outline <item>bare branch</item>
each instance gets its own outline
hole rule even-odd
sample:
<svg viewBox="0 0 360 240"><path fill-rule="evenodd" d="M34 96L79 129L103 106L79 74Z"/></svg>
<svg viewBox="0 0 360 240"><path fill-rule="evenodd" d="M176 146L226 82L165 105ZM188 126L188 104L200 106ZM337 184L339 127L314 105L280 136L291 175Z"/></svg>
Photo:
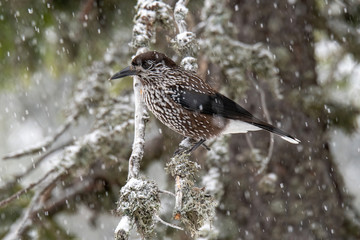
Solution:
<svg viewBox="0 0 360 240"><path fill-rule="evenodd" d="M0 202L0 208L6 205L14 200L19 198L22 194L26 193L33 188L38 185L42 182L52 173L57 169L53 169L46 173L42 178L35 182L31 184L27 187L21 190L9 197L5 199Z"/></svg>
<svg viewBox="0 0 360 240"><path fill-rule="evenodd" d="M157 215L155 217L158 221L167 226L170 227L174 228L178 230L182 230L183 231L184 229L178 226L167 222L162 219Z"/></svg>
<svg viewBox="0 0 360 240"><path fill-rule="evenodd" d="M73 140L71 140L67 142L41 155L34 160L33 160L31 165L23 172L14 176L14 179L6 183L2 188L4 189L14 185L22 178L28 175L43 161L49 156L55 152L61 150L62 150L67 146L68 146L73 143Z"/></svg>
<svg viewBox="0 0 360 240"><path fill-rule="evenodd" d="M49 156L54 153L60 150L62 150L66 147L70 145L74 142L74 140L70 140L62 144L55 148L50 150L42 155L36 158L25 172L20 175L16 176L16 180L17 179L21 178L27 175L33 171L37 166Z"/></svg>
<svg viewBox="0 0 360 240"><path fill-rule="evenodd" d="M250 137L248 133L245 133L246 140L251 151L254 151L255 148Z"/></svg>
<svg viewBox="0 0 360 240"><path fill-rule="evenodd" d="M41 152L46 152L49 147L65 132L69 129L69 128L75 121L79 115L79 112L76 112L76 113L68 117L63 125L58 128L53 136L47 137L44 142L40 143L36 145L26 149L22 149L12 153L6 154L8 155L3 156L4 161L5 160L23 157L24 156L34 154Z"/></svg>
<svg viewBox="0 0 360 240"><path fill-rule="evenodd" d="M51 212L68 202L70 200L75 198L78 194L85 193L90 191L94 192L94 178L86 178L79 182L74 184L70 187L72 188L67 188L61 192L60 196L57 198L51 198L51 201L49 201L45 204L44 205L43 210L49 212Z"/></svg>
<svg viewBox="0 0 360 240"><path fill-rule="evenodd" d="M260 94L261 104L265 117L268 123L272 124L271 118L268 109L266 102L265 96L265 92L264 91L259 84L257 84L256 80L255 82L256 76L254 76L255 73L250 74L248 71L248 76L255 88L259 93ZM257 174L262 174L268 165L272 156L274 147L274 137L272 133L268 133L270 134L270 142L267 156L261 164L261 167L258 169ZM247 135L247 139L248 141L248 137Z"/></svg>
<svg viewBox="0 0 360 240"><path fill-rule="evenodd" d="M32 219L34 215L42 208L42 203L44 194L52 187L61 176L66 173L66 168L62 168L57 171L51 170L50 174L46 174L46 177L40 182L39 189L35 193L29 205L26 210L22 215L11 227L7 235L2 239L7 240L12 240L21 239L21 236L26 229L30 226L33 221Z"/></svg>
<svg viewBox="0 0 360 240"><path fill-rule="evenodd" d="M159 190L159 193L164 193L170 195L174 197L177 196L175 194L169 191L165 190Z"/></svg>

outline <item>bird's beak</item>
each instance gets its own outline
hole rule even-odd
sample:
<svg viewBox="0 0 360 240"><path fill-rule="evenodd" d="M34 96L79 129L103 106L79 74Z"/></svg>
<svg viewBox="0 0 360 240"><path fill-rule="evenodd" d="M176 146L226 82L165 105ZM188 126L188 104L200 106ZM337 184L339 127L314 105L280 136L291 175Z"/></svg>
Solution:
<svg viewBox="0 0 360 240"><path fill-rule="evenodd" d="M112 76L109 80L111 80L121 78L128 76L135 75L137 74L137 70L134 70L133 67L129 66L125 68L119 72L118 72Z"/></svg>

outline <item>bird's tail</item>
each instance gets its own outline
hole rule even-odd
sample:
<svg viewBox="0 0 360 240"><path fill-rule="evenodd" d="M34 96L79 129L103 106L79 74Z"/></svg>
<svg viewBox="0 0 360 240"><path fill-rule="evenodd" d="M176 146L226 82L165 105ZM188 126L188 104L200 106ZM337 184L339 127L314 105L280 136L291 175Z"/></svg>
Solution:
<svg viewBox="0 0 360 240"><path fill-rule="evenodd" d="M297 144L300 143L300 140L281 130L265 122L258 120L260 121L257 121L251 122L251 124L262 129L266 130L279 136L283 139L293 144Z"/></svg>

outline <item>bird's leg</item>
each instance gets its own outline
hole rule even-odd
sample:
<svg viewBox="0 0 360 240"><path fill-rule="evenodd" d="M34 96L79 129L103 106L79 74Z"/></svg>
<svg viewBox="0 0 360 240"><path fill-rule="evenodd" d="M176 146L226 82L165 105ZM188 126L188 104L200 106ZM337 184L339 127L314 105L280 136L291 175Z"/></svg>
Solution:
<svg viewBox="0 0 360 240"><path fill-rule="evenodd" d="M201 145L208 151L210 151L211 150L209 146L208 146L204 143Z"/></svg>
<svg viewBox="0 0 360 240"><path fill-rule="evenodd" d="M190 153L196 150L199 146L203 145L203 144L206 140L204 139L202 139L200 140L193 145L190 149L186 151L186 153ZM204 143L205 148L209 148L205 145Z"/></svg>

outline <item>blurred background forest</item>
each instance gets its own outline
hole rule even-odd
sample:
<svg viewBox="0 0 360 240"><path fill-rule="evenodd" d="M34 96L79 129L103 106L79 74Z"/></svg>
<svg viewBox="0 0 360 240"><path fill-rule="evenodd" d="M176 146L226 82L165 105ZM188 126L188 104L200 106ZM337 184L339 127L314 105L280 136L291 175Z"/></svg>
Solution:
<svg viewBox="0 0 360 240"><path fill-rule="evenodd" d="M358 129L360 100L360 2L353 0L265 0L189 1L186 6L189 10L186 16L187 30L195 36L191 43L180 43L176 37L179 31L172 14L177 1L168 0L162 3L151 1L98 0L64 1L57 0L23 1L0 0L0 151L0 208L0 239L113 239L115 229L121 217L113 213L121 187L126 184L128 164L133 138L133 125L134 103L131 77L110 83L108 79L113 73L127 66L139 46L135 39L134 20L155 18L146 26L154 32L146 41L151 50L163 52L180 64L182 58L191 53L197 60L199 74L217 89L259 117L295 136L302 141L299 145L292 145L278 138L271 138L268 133L260 132L222 137L208 144L212 150L198 149L192 157L201 167L196 177L196 185L214 198L216 210L212 223L200 229L194 238L188 231L176 230L159 222L154 225L155 239L360 239L360 164L360 133ZM141 176L154 181L161 190L174 191L174 179L163 170L182 139L151 116L146 129L145 153L141 165ZM160 194L161 205L158 215L168 222L184 227L182 223L173 219L174 198L167 194ZM129 239L141 239L135 227ZM156 6L140 13L141 6Z"/></svg>

